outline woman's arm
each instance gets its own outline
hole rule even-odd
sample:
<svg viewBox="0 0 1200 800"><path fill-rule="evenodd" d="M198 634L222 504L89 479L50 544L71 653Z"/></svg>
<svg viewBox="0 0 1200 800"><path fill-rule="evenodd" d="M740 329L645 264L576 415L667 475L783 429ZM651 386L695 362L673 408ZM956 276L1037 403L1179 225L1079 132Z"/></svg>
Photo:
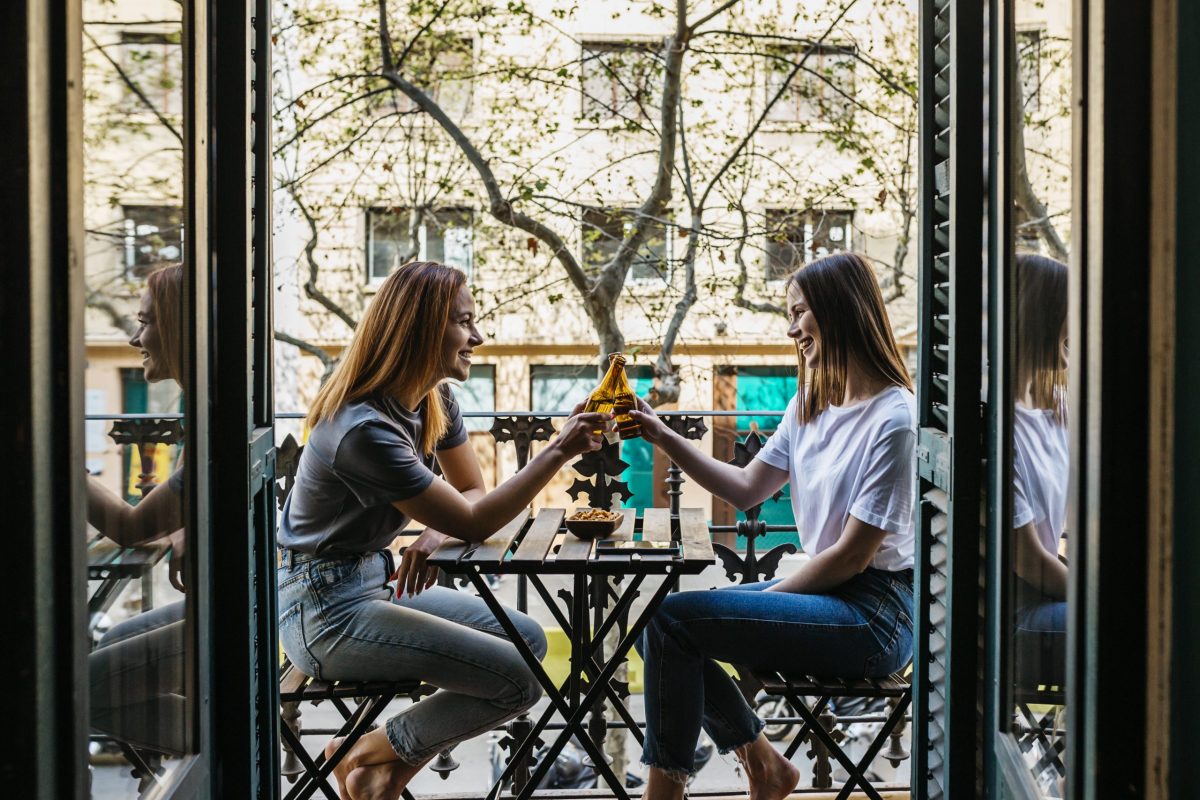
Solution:
<svg viewBox="0 0 1200 800"><path fill-rule="evenodd" d="M879 528L868 524L851 515L848 520L838 541L802 565L798 571L767 590L804 594L818 594L827 592L839 586L868 567L886 536L886 532Z"/></svg>
<svg viewBox="0 0 1200 800"><path fill-rule="evenodd" d="M88 506L88 522L105 536L124 546L130 546L150 539L159 538L183 527L182 510L179 498L165 482L155 487L135 506L126 502L106 487L96 477L88 476L87 484Z"/></svg>
<svg viewBox="0 0 1200 800"><path fill-rule="evenodd" d="M469 542L482 541L503 526L529 505L537 494L568 461L583 452L599 449L602 439L592 431L607 427L612 418L611 414L581 413L569 418L557 437L522 469L490 493L470 499L449 482L435 480L421 493L409 499L393 502L395 507L418 522L439 531L452 531L454 536ZM451 462L458 461L457 456L447 456ZM458 468L452 463L451 472Z"/></svg>
<svg viewBox="0 0 1200 800"><path fill-rule="evenodd" d="M1047 551L1042 545L1036 527L1032 522L1015 529L1014 570L1020 578L1050 596L1064 600L1067 595L1068 568L1056 555Z"/></svg>
<svg viewBox="0 0 1200 800"><path fill-rule="evenodd" d="M660 448L681 469L707 491L730 503L741 511L763 502L781 488L788 480L788 473L756 458L744 469L718 460L703 453L665 425L649 405L639 398L639 408L630 413L641 425L643 438Z"/></svg>
<svg viewBox="0 0 1200 800"><path fill-rule="evenodd" d="M439 570L426 566L427 559L445 540L454 536L429 527L404 551L394 577L397 583L397 591L402 595L414 596L436 583ZM463 498L472 503L482 499L486 494L483 476L473 447L469 440L457 446L436 452L437 458L443 475L448 483L459 491Z"/></svg>

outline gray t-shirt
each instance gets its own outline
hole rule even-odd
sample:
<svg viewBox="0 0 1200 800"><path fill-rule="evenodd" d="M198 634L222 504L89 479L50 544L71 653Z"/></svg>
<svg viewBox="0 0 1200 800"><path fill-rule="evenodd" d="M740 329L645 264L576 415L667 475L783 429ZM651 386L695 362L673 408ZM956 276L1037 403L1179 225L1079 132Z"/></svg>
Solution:
<svg viewBox="0 0 1200 800"><path fill-rule="evenodd" d="M391 398L376 397L346 405L333 416L320 422L312 431L301 456L294 485L284 505L277 544L297 551L332 557L363 554L386 547L410 519L391 504L418 495L434 481L433 455L422 456L419 447L423 429L421 409L409 412ZM458 404L447 386L443 388L443 397L450 424L446 433L437 443L436 450L449 449L468 441Z"/></svg>

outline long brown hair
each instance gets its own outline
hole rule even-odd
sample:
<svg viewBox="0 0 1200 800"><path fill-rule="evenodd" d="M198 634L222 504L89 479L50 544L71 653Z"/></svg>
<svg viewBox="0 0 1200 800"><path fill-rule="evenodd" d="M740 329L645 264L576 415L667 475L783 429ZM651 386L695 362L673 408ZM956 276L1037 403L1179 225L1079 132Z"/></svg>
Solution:
<svg viewBox="0 0 1200 800"><path fill-rule="evenodd" d="M146 290L150 295L153 315L163 347L163 356L168 374L182 387L184 383L182 363L183 359L183 343L182 314L184 272L182 264L175 264L152 271L146 278Z"/></svg>
<svg viewBox="0 0 1200 800"><path fill-rule="evenodd" d="M796 271L789 279L787 288L797 287L816 320L820 333L819 363L810 380L806 374L806 363L796 341L798 365L799 420L803 423L809 422L833 403L840 403L844 396L850 358L891 384L912 390L912 382L897 347L883 300L874 272L865 257L855 253L846 252L831 255L812 262Z"/></svg>
<svg viewBox="0 0 1200 800"><path fill-rule="evenodd" d="M444 374L442 344L454 301L465 282L465 275L459 270L434 262L411 262L399 268L386 279L367 308L346 352L332 375L319 392L309 411L307 422L313 428L322 420L331 417L347 404L369 396L389 393L393 395L437 383ZM425 455L432 452L436 443L445 433L449 423L441 395L436 386L424 397L424 425L420 448Z"/></svg>
<svg viewBox="0 0 1200 800"><path fill-rule="evenodd" d="M1027 392L1034 408L1053 411L1056 419L1060 422L1065 420L1067 389L1067 369L1063 362L1060 345L1068 309L1068 268L1066 264L1048 257L1031 253L1020 253L1015 256L1016 306L1016 364L1013 384L1014 400L1023 400Z"/></svg>

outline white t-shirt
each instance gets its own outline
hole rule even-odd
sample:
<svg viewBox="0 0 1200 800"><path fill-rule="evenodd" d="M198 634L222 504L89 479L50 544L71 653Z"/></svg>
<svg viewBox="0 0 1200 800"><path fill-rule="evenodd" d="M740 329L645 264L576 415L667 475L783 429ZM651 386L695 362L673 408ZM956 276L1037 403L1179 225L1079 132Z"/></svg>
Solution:
<svg viewBox="0 0 1200 800"><path fill-rule="evenodd" d="M878 569L896 571L912 567L914 560L914 518L916 415L914 394L903 387L892 386L866 401L847 407L830 406L805 425L797 420L797 396L791 400L782 423L756 456L769 465L789 471L792 505L803 550L814 556L838 542L850 515L887 533L871 564Z"/></svg>
<svg viewBox="0 0 1200 800"><path fill-rule="evenodd" d="M1042 545L1050 553L1057 555L1060 540L1066 525L1067 499L1070 463L1068 432L1066 426L1056 420L1052 410L1030 409L1015 403L1013 419L1013 528L1018 528L1033 522Z"/></svg>

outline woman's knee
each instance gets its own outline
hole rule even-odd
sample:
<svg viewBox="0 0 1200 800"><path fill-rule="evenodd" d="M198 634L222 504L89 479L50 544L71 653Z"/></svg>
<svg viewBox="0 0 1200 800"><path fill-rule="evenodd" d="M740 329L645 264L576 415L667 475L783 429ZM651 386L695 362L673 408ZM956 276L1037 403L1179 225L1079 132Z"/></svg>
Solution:
<svg viewBox="0 0 1200 800"><path fill-rule="evenodd" d="M548 643L546 634L542 626L531 617L522 614L522 618L518 621L517 628L526 644L539 661L543 659L548 649Z"/></svg>

